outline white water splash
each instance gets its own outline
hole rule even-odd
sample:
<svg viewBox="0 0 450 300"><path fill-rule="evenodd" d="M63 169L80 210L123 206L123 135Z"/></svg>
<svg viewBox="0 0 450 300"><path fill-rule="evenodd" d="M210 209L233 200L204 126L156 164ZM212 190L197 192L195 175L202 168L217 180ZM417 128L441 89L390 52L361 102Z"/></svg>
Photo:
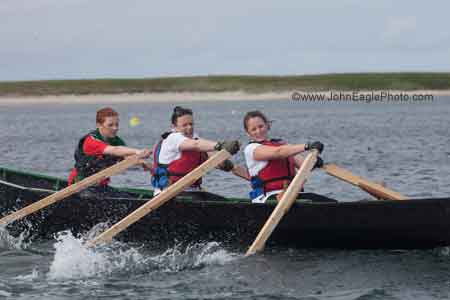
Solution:
<svg viewBox="0 0 450 300"><path fill-rule="evenodd" d="M47 277L50 279L62 279L81 278L106 275L119 270L125 270L131 266L139 264L143 262L144 258L136 249L132 248L125 251L121 250L115 250L111 247L89 248L84 245L84 238L75 238L70 231L65 231L57 234L57 241L54 246L55 250L55 255L50 267Z"/></svg>
<svg viewBox="0 0 450 300"><path fill-rule="evenodd" d="M86 233L84 235L84 239L90 241L88 240L92 240L103 232L110 228L112 224L108 222L103 222L95 225Z"/></svg>
<svg viewBox="0 0 450 300"><path fill-rule="evenodd" d="M14 237L10 235L10 234L6 228L2 226L0 226L0 249L15 250L25 249L28 244L25 241L25 239L28 235L28 231L25 231L21 233L18 237Z"/></svg>
<svg viewBox="0 0 450 300"><path fill-rule="evenodd" d="M38 279L40 275L39 271L37 269L33 269L31 273L27 275L20 275L15 277L14 279L24 281L33 281L34 279Z"/></svg>
<svg viewBox="0 0 450 300"><path fill-rule="evenodd" d="M450 255L450 247L446 246L447 247L441 247L433 249L433 250L436 254L440 256L449 257Z"/></svg>
<svg viewBox="0 0 450 300"><path fill-rule="evenodd" d="M164 270L174 272L181 271L187 269L194 269L203 267L209 265L223 265L238 258L239 255L231 253L221 248L219 243L215 242L209 242L207 243L198 243L189 245L183 250L180 245L178 245L165 251L163 254L153 257L152 260L158 266Z"/></svg>
<svg viewBox="0 0 450 300"><path fill-rule="evenodd" d="M136 249L127 244L116 242L107 245L103 245L93 248L89 248L84 245L86 240L90 240L109 226L103 223L95 226L85 236L80 238L74 237L70 231L66 231L59 233L56 237L57 240L54 245L55 253L48 272L47 278L54 280L76 279L109 275L120 272L135 273L150 272L155 270L172 272L188 269L195 269L210 265L222 265L240 256L230 253L220 247L220 243L214 242L192 244L184 248L178 245L165 251L163 254L155 255L143 254L140 248Z"/></svg>
<svg viewBox="0 0 450 300"><path fill-rule="evenodd" d="M236 259L238 255L230 253L224 249L220 248L220 244L216 242L210 242L203 246L200 253L197 257L195 264L195 266L208 265L223 265Z"/></svg>

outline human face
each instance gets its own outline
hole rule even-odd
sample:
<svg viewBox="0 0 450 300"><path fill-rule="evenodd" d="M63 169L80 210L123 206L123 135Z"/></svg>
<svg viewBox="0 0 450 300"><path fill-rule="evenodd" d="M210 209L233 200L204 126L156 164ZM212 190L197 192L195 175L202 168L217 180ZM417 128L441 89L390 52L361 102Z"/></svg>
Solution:
<svg viewBox="0 0 450 300"><path fill-rule="evenodd" d="M262 141L267 139L268 133L269 128L267 123L265 123L263 119L259 117L254 117L247 120L247 133L250 138L255 141Z"/></svg>
<svg viewBox="0 0 450 300"><path fill-rule="evenodd" d="M177 123L173 126L176 132L180 132L185 136L191 138L193 137L194 125L193 119L192 115L187 114L177 118L176 122Z"/></svg>
<svg viewBox="0 0 450 300"><path fill-rule="evenodd" d="M119 118L116 116L112 116L110 117L106 117L103 123L102 124L98 123L97 124L97 128L98 126L101 135L105 138L115 138L119 129Z"/></svg>

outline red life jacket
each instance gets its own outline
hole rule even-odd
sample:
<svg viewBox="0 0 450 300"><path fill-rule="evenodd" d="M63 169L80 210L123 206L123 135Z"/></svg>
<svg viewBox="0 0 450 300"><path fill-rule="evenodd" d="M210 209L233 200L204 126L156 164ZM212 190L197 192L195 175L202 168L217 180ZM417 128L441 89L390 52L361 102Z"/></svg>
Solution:
<svg viewBox="0 0 450 300"><path fill-rule="evenodd" d="M168 164L161 164L159 161L159 156L162 143L164 139L168 137L169 134L163 134L163 139L155 146L153 150L154 156L154 168L152 171L152 176L158 176L157 168L163 168L167 169L167 175L169 178L169 183L172 184L179 180L207 160L207 152L187 151L181 151L181 157L173 161ZM202 181L202 177L195 182L190 187L200 187Z"/></svg>
<svg viewBox="0 0 450 300"><path fill-rule="evenodd" d="M263 186L264 194L271 191L285 189L293 179L295 175L295 160L291 155L291 157L279 159L269 160L267 164L263 169L258 172L257 178L262 182ZM277 147L278 147L283 145L287 143L279 139L273 139L269 141L255 142L250 143L259 143L263 145Z"/></svg>
<svg viewBox="0 0 450 300"><path fill-rule="evenodd" d="M207 160L205 159L206 153L202 152L192 151L182 151L180 158L171 162L168 167L170 182L173 183L177 181L190 172ZM199 187L202 182L201 178L195 182L192 186L195 186Z"/></svg>

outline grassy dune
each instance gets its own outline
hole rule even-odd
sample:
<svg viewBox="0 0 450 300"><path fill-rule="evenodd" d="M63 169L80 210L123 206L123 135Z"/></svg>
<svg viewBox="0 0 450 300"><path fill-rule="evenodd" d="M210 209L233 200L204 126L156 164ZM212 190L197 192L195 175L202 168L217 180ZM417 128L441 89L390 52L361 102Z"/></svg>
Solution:
<svg viewBox="0 0 450 300"><path fill-rule="evenodd" d="M21 96L57 95L73 94L78 95L87 94L149 93L154 92L211 92L242 91L252 93L258 93L278 91L305 90L305 91L342 90L437 90L450 89L450 73L360 73L358 74L336 74L293 76L210 76L176 77L141 79L106 79L84 80L59 80L37 81L0 82L0 96L14 95Z"/></svg>

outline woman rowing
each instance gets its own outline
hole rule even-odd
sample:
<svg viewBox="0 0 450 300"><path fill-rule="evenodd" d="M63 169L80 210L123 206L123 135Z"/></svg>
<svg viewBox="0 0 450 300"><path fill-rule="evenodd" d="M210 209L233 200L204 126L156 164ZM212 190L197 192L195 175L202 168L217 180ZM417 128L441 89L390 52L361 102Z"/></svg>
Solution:
<svg viewBox="0 0 450 300"><path fill-rule="evenodd" d="M191 109L183 108L178 106L174 108L171 118L171 131L162 134L162 138L155 146L153 150L152 186L154 187L154 193L157 194L193 170L207 159L212 152L224 149L233 154L239 151L240 146L238 140L228 140L220 142L200 138L194 131L194 126L193 113ZM227 160L218 167L222 170L231 173L244 178L248 178L248 174L246 170L240 166L236 166L229 160ZM202 180L200 179L192 184L189 191L200 191Z"/></svg>
<svg viewBox="0 0 450 300"><path fill-rule="evenodd" d="M299 154L305 151L316 149L321 153L324 147L322 143L317 141L312 143L300 144L289 144L279 139L269 139L270 123L266 116L260 111L250 111L245 116L243 122L244 128L250 138L250 143L243 149L252 187L250 194L253 203L264 203L270 196L275 195L280 196L292 180L296 173L296 168L299 168L304 158ZM320 167L323 163L319 156L315 167Z"/></svg>
<svg viewBox="0 0 450 300"><path fill-rule="evenodd" d="M117 112L111 108L107 107L97 111L96 116L96 129L83 136L79 141L75 153L75 166L70 173L68 181L70 185L86 177L88 177L106 168L115 164L125 157L132 155L138 155L143 158L150 157L151 150L141 149L137 149L126 146L124 141L117 135L119 128L119 116ZM106 188L111 179L107 178L100 182L98 186Z"/></svg>

